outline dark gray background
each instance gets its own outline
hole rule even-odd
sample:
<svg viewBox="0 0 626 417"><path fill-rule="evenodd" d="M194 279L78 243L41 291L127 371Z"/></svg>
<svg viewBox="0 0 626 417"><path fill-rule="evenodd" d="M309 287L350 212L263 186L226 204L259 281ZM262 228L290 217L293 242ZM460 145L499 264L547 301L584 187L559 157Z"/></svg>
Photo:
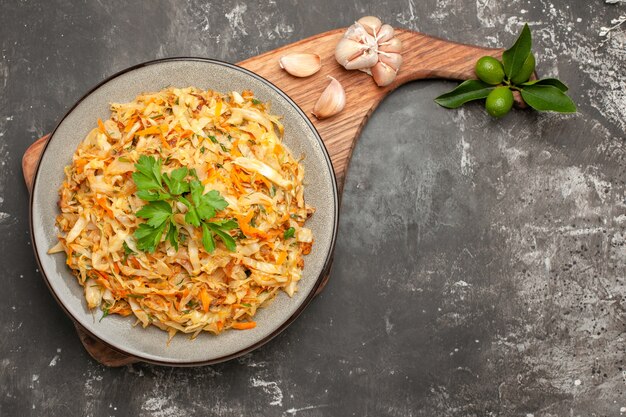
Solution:
<svg viewBox="0 0 626 417"><path fill-rule="evenodd" d="M600 28L626 12L626 5L583 0L502 1L490 0L414 0L389 2L277 1L261 6L251 3L184 1L142 2L0 1L0 268L3 282L0 298L0 415L181 416L193 415L374 416L626 416L626 293L625 204L626 54L624 33L601 45ZM569 85L580 112L567 116L518 111L497 122L489 118L478 103L454 112L437 107L431 100L456 84L442 81L415 82L396 91L375 112L356 147L345 187L334 271L327 289L289 329L258 351L223 365L180 370L141 364L109 370L90 359L78 341L72 325L50 295L36 268L29 241L27 193L20 172L21 155L28 145L52 128L65 111L91 86L123 68L154 58L187 55L211 57L234 62L317 33L345 25L365 14L375 14L392 24L455 40L489 46L509 46L525 20L531 24L540 74L560 77Z"/></svg>

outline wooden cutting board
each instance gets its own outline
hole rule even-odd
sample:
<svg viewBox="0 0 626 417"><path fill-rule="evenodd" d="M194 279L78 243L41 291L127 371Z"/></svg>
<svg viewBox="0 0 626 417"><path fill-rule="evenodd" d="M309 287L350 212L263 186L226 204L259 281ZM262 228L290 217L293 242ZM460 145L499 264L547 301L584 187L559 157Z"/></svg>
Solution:
<svg viewBox="0 0 626 417"><path fill-rule="evenodd" d="M401 85L414 80L433 78L463 80L475 78L474 65L479 58L486 55L500 57L503 50L473 46L447 41L409 30L396 29L396 36L401 39L403 46L403 62L395 80L390 86L379 88L370 76L360 71L347 71L337 63L334 57L334 49L346 29L337 29L308 38L242 61L239 65L254 72L267 79L291 97L304 111L317 129L329 152L341 192L352 151L362 129L369 117L386 95ZM336 78L343 86L346 92L346 106L341 113L324 120L317 120L311 113L315 103L329 82L328 75ZM107 366L121 366L139 361L139 359L122 354L89 334L77 324L75 324L81 341L88 352L95 360ZM294 52L311 52L322 56L322 70L307 78L293 77L280 68L278 60L282 56ZM49 134L35 141L26 151L22 161L23 175L30 192L41 153ZM318 292L328 282L326 276Z"/></svg>

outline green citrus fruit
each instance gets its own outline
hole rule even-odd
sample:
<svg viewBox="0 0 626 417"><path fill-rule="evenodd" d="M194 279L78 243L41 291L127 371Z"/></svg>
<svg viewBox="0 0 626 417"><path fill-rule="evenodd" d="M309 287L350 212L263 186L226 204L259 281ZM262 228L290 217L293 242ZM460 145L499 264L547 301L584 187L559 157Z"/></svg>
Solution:
<svg viewBox="0 0 626 417"><path fill-rule="evenodd" d="M509 80L514 84L520 84L528 81L530 77L533 73L535 68L536 61L534 55L530 53L519 72L513 77Z"/></svg>
<svg viewBox="0 0 626 417"><path fill-rule="evenodd" d="M502 117L508 113L512 107L513 103L513 94L508 87L502 86L503 87L498 87L491 91L487 97L485 105L487 112L493 117L499 118Z"/></svg>
<svg viewBox="0 0 626 417"><path fill-rule="evenodd" d="M499 84L503 81L504 77L504 71L503 66L501 62L495 58L490 56L484 56L477 61L475 68L475 72L478 78L484 82L488 84L495 85Z"/></svg>

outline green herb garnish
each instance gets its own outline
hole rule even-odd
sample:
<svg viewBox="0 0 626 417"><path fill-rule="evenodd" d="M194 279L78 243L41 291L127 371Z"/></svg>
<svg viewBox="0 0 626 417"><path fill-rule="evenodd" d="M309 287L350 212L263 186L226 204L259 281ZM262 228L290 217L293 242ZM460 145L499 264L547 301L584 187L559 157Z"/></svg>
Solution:
<svg viewBox="0 0 626 417"><path fill-rule="evenodd" d="M288 239L294 237L295 233L295 228L293 227L291 227L286 230L285 229L284 235L284 239Z"/></svg>
<svg viewBox="0 0 626 417"><path fill-rule="evenodd" d="M134 254L135 252L128 246L126 242L123 242L123 247L125 255L124 256L124 262L126 262L130 254Z"/></svg>
<svg viewBox="0 0 626 417"><path fill-rule="evenodd" d="M102 308L103 314L99 320L100 323L105 317L106 317L109 315L109 311L110 307L108 304L104 304Z"/></svg>
<svg viewBox="0 0 626 417"><path fill-rule="evenodd" d="M189 170L184 167L173 170L169 175L161 172L162 160L142 155L135 166L137 170L132 176L138 190L137 197L149 202L137 212L135 216L147 220L135 230L134 236L137 240L137 247L143 251L154 252L166 232L165 239L178 251L179 241L184 241L185 235L181 237L178 227L174 221L175 210L172 202L178 201L184 204L188 209L185 215L185 222L196 227L201 227L203 231L202 243L207 252L212 253L215 248L215 235L219 238L231 252L237 247L234 238L227 232L238 227L238 223L233 220L226 220L210 221L219 211L223 210L229 205L218 191L214 190L204 193L204 187L199 180L195 170Z"/></svg>

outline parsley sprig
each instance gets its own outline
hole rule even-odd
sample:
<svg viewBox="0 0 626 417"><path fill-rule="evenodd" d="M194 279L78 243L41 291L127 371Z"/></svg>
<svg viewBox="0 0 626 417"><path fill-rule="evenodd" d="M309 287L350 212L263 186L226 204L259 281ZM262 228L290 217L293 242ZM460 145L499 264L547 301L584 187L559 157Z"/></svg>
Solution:
<svg viewBox="0 0 626 417"><path fill-rule="evenodd" d="M187 206L188 210L185 216L185 221L190 224L196 227L202 227L203 235L202 240L204 248L211 254L215 248L215 236L219 237L225 245L229 251L234 251L237 246L232 236L227 232L238 227L238 223L233 220L226 220L208 221L215 216L216 212L226 208L228 204L217 190L212 190L203 195L204 187L199 180L195 179L190 182L190 193L186 196L179 197L178 201Z"/></svg>
<svg viewBox="0 0 626 417"><path fill-rule="evenodd" d="M149 156L141 155L135 166L137 170L132 176L138 190L136 195L141 199L150 202L137 211L136 216L147 221L139 225L134 234L137 241L137 248L143 251L154 252L166 232L165 238L177 251L181 240L179 228L174 221L175 210L171 203L178 201L184 204L188 209L185 215L185 222L194 226L203 228L202 243L207 252L212 253L215 249L215 237L219 238L229 251L234 251L236 247L235 239L228 233L239 226L235 220L220 219L211 221L216 215L218 211L224 210L228 204L218 191L214 190L204 193L204 187L198 178L195 170L189 170L184 167L173 170L170 174L162 173L162 160Z"/></svg>

